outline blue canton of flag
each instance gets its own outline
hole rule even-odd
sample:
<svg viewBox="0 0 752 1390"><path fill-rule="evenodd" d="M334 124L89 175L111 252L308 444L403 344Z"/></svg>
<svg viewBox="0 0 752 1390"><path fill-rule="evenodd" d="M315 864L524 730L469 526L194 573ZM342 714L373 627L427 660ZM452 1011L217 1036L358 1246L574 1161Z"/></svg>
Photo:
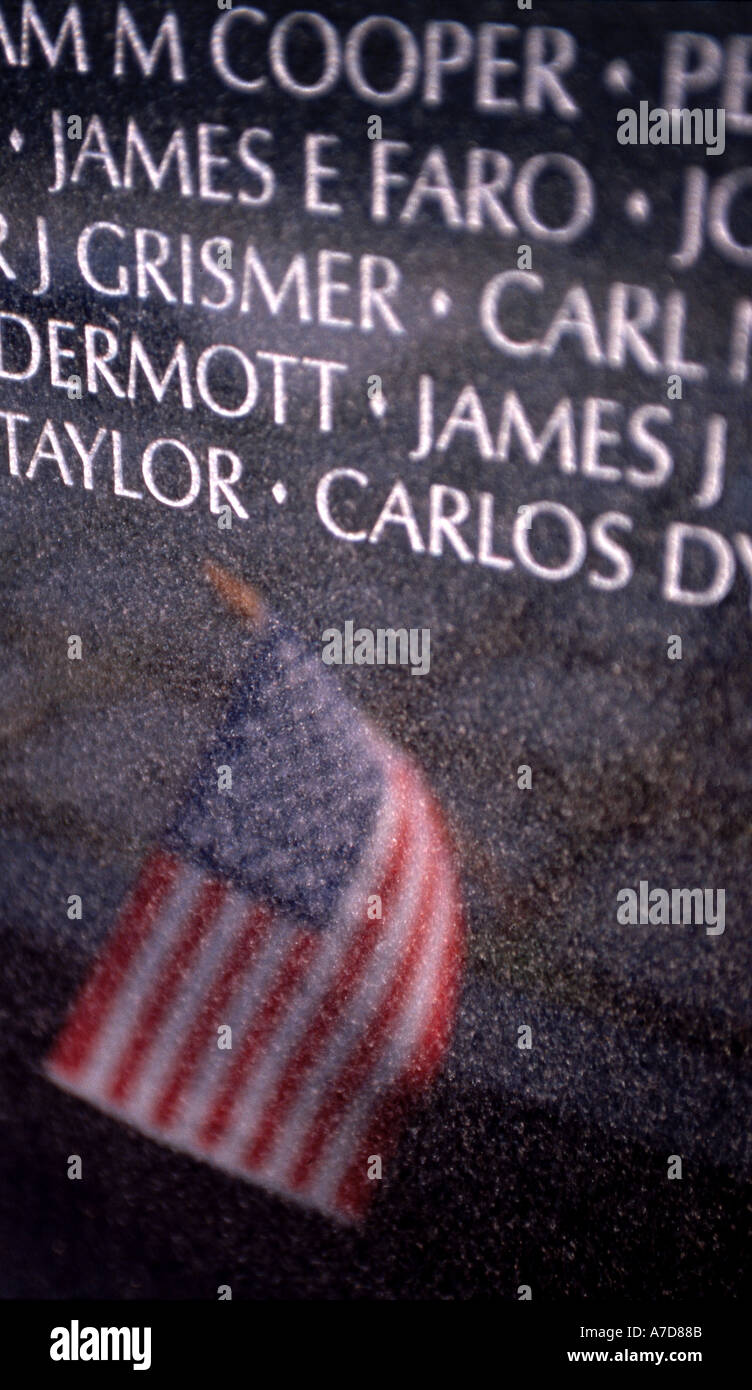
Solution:
<svg viewBox="0 0 752 1390"><path fill-rule="evenodd" d="M271 618L232 694L228 710L166 838L166 847L313 926L325 927L333 921L344 886L371 835L383 793L384 760L363 719L355 719L353 708L317 658L291 633ZM232 791L219 790L219 767L231 770Z"/></svg>

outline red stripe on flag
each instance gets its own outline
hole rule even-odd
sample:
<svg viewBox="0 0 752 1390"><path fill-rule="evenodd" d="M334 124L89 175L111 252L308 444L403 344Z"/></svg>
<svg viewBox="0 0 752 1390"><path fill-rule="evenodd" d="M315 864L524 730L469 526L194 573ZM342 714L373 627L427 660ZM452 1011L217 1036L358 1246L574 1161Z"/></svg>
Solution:
<svg viewBox="0 0 752 1390"><path fill-rule="evenodd" d="M268 937L268 931L273 919L270 911L262 907L255 907L250 910L234 944L226 954L225 959L192 1023L182 1044L178 1060L152 1112L152 1123L165 1127L170 1125L180 1102L196 1070L198 1062L217 1026L239 982L257 955L261 942Z"/></svg>
<svg viewBox="0 0 752 1390"><path fill-rule="evenodd" d="M83 1065L132 961L149 933L177 872L177 861L172 857L158 851L146 860L132 893L121 912L113 932L104 947L64 1029L46 1061L48 1069L73 1076Z"/></svg>
<svg viewBox="0 0 752 1390"><path fill-rule="evenodd" d="M157 1032L201 943L202 938L218 911L227 890L222 884L213 881L203 883L196 902L182 926L179 939L166 964L157 978L150 994L140 1007L135 1025L108 1089L109 1100L116 1103L124 1101L148 1050L154 1043Z"/></svg>

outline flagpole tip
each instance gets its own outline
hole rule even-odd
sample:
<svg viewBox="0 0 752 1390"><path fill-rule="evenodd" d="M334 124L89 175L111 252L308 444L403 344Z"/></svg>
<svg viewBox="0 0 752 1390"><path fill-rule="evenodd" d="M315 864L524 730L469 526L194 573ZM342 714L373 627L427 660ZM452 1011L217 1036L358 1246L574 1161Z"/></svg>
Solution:
<svg viewBox="0 0 752 1390"><path fill-rule="evenodd" d="M204 562L203 570L204 576L227 606L235 614L248 620L253 627L260 628L264 623L266 616L266 608L260 595L256 589L215 562L209 560Z"/></svg>

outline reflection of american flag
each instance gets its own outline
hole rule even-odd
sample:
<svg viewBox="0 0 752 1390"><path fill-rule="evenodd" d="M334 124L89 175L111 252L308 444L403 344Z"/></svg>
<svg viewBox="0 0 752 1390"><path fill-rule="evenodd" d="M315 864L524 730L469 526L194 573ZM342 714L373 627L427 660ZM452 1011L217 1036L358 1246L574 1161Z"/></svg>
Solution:
<svg viewBox="0 0 752 1390"><path fill-rule="evenodd" d="M223 721L161 847L149 856L49 1058L46 1072L60 1085L156 1138L330 1214L350 1221L363 1215L370 1193L369 1158L389 1152L404 1102L436 1070L448 1041L459 982L462 936L461 905L448 837L440 812L413 763L386 743L343 697L335 681L292 635L271 618L257 639ZM230 767L233 788L219 791L217 768ZM231 1050L219 1046L223 1024L231 1026Z"/></svg>

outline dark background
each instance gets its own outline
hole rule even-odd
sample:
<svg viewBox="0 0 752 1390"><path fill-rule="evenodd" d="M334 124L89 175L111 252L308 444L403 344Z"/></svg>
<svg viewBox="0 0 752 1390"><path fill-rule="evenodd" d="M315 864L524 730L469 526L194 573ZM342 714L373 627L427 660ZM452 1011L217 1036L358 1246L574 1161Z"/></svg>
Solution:
<svg viewBox="0 0 752 1390"><path fill-rule="evenodd" d="M104 324L109 308L74 276L72 231L95 219L255 241L264 259L323 247L390 254L403 269L408 338L342 336L131 300L117 301L117 317L153 350L176 337L346 358L352 367L341 432L323 436L301 404L283 428L261 406L243 423L85 396L78 404L45 390L4 389L0 407L83 421L87 440L101 422L142 443L160 433L235 448L247 462L249 522L220 532L203 499L186 513L61 486L59 478L1 479L2 611L0 841L3 855L0 1284L4 1297L213 1297L222 1282L238 1297L514 1297L521 1282L543 1299L582 1294L717 1296L741 1293L748 1232L749 867L751 842L749 607L745 581L713 610L673 608L659 598L660 534L672 519L711 525L727 534L751 524L748 399L721 377L729 305L749 289L749 275L710 250L683 276L666 264L677 243L677 172L696 152L615 144L616 99L602 87L602 68L622 56L638 75L632 97L658 103L662 34L670 27L723 35L751 30L750 5L657 4L430 6L430 17L560 25L575 34L581 56L568 84L584 111L577 122L472 115L470 80L453 79L456 100L430 112L414 102L383 110L385 136L414 144L413 173L431 144L441 144L459 178L467 145L504 149L515 162L557 148L585 161L598 186L595 226L570 248L533 247L550 304L575 280L596 294L612 280L686 290L692 317L691 348L712 370L676 404L675 475L659 493L559 477L550 466L481 464L469 446L413 465L415 383L420 370L440 376L446 409L468 380L493 404L513 385L542 421L561 395L599 395L635 404L662 399L661 379L584 367L576 348L548 364L510 362L487 347L473 320L480 286L516 261L516 240L447 229L428 212L413 227L371 225L365 200L367 108L343 86L322 102L292 102L276 89L259 105L220 86L205 60L212 6L179 0L191 83L114 81L110 76L0 68L0 208L13 226L10 257L44 212L62 250L53 293L40 301L3 282L2 308ZM420 680L399 669L347 668L342 683L393 739L414 752L438 791L462 846L471 956L456 1037L441 1081L414 1120L362 1234L351 1234L141 1137L56 1090L37 1070L148 846L154 841L218 711L238 661L237 629L204 588L199 567L208 555L244 574L305 637L345 623L431 627L432 672ZM374 547L346 547L322 530L312 504L318 477L336 464L364 467L385 497L397 475L422 496L433 479L493 491L508 513L539 496L560 499L587 520L612 507L635 516L636 577L618 594L596 594L580 575L561 585L410 554L401 534ZM51 108L102 116L117 148L129 113L158 147L177 123L269 124L283 189L272 208L256 212L153 193L115 194L93 180L50 199L45 128ZM726 935L713 940L700 929L622 927L615 922L615 893L645 877L653 885L726 887ZM341 134L346 217L320 223L296 213L302 140L307 129ZM695 512L698 427L714 409L730 418L727 493L712 513ZM91 51L111 54L112 3L83 5ZM654 220L641 232L622 217L624 196L638 185L653 198ZM367 408L365 381L379 371L392 409L380 424ZM427 303L435 287L450 288L458 312L438 327ZM747 161L747 140L731 135L712 175ZM321 5L343 34L368 7ZM148 34L163 6L133 2L130 9ZM72 891L84 897L84 921L68 922L64 904ZM83 635L85 661L67 662L65 634ZM14 125L27 137L22 170L6 139ZM67 1181L67 1154L83 1155L84 1181ZM388 10L422 31L423 6ZM516 1049L518 1024L533 1026L533 1052ZM668 1155L683 1156L683 1181L666 1181ZM669 633L683 636L683 661L666 660ZM533 791L517 790L518 764L533 767ZM283 509L269 495L280 476L291 494ZM39 3L53 32L65 7ZM15 35L21 5L2 6Z"/></svg>

